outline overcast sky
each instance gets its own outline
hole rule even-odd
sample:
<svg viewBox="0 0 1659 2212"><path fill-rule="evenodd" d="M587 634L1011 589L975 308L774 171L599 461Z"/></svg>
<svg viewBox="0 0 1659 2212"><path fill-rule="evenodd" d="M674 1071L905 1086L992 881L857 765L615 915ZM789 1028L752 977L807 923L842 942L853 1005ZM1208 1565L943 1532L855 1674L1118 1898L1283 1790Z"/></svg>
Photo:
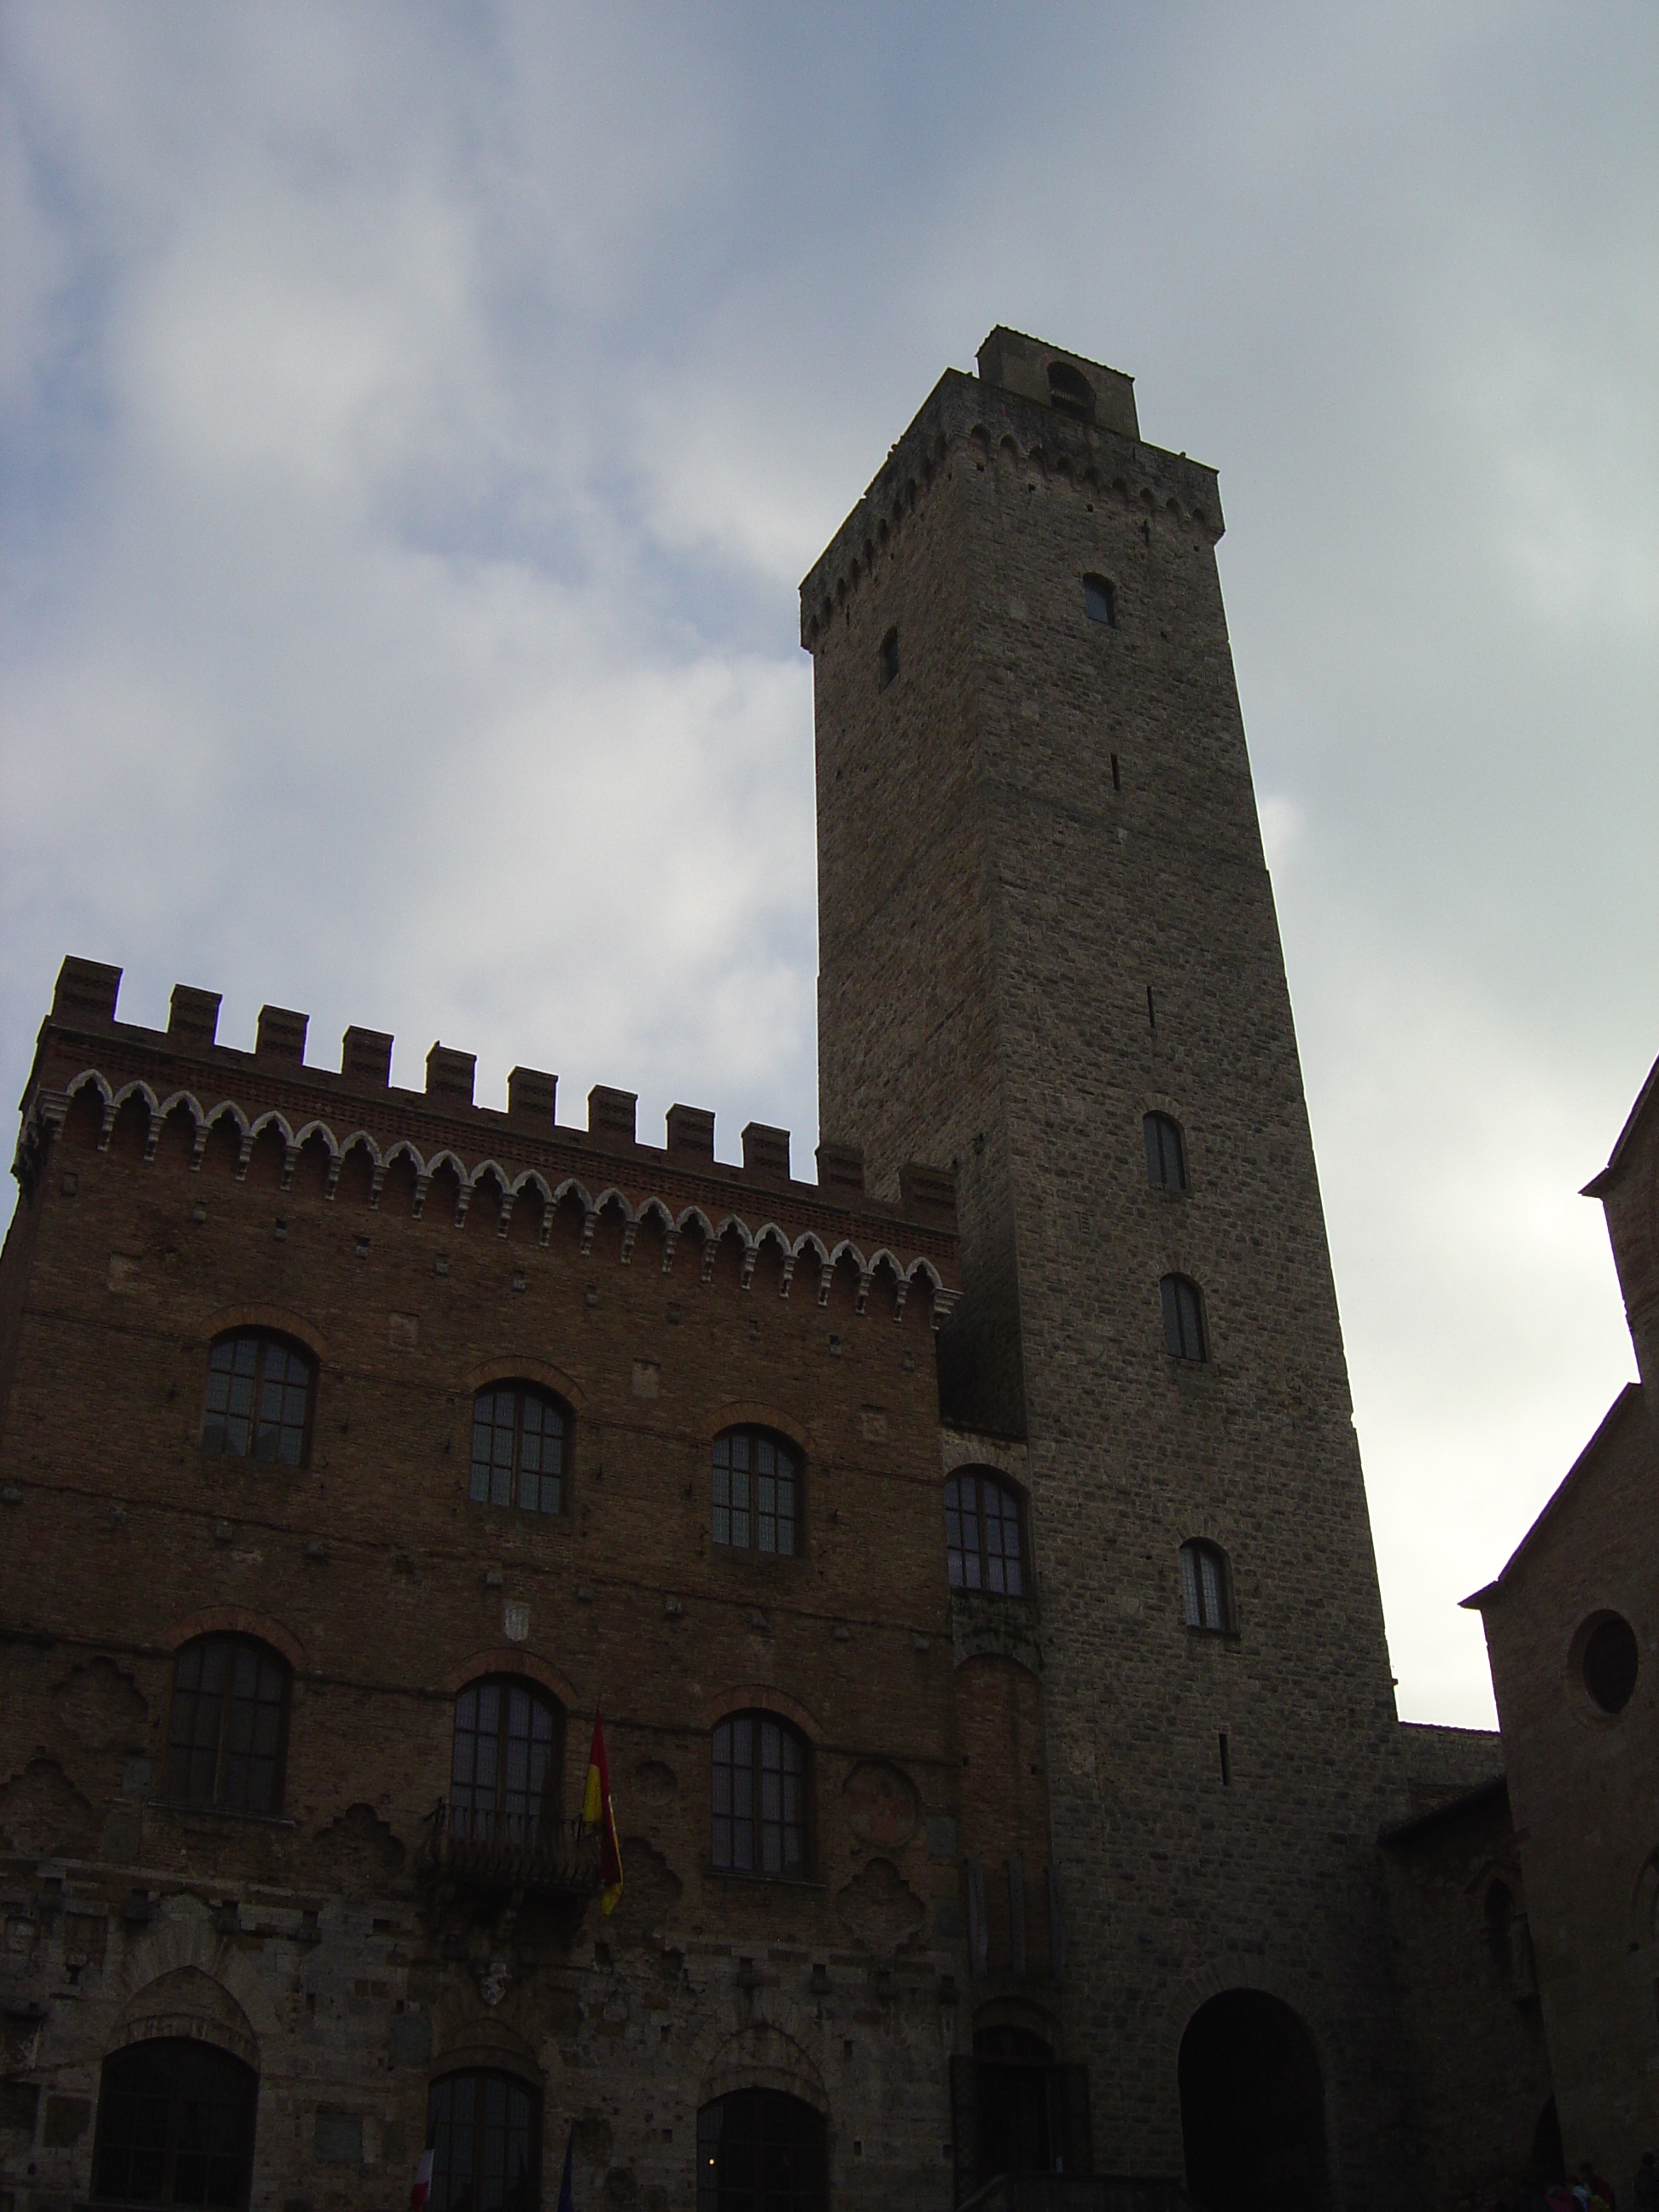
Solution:
<svg viewBox="0 0 1659 2212"><path fill-rule="evenodd" d="M1656 614L1659 612L1659 15L1645 5L630 7L7 3L0 200L4 600L0 656L0 1089L15 1100L65 951L123 964L122 1017L161 1025L175 980L222 991L222 1039L249 1046L262 1002L309 1010L313 1060L332 1066L348 1022L397 1031L394 1080L418 1085L434 1039L477 1053L479 1100L501 1104L515 1061L557 1070L567 1121L597 1081L638 1091L645 1134L675 1098L717 1109L723 1158L750 1117L792 1127L799 1173L816 1139L811 665L798 647L796 586L939 375L1002 321L1134 374L1143 434L1218 466L1229 526L1219 557L1310 1096L1403 1715L1488 1724L1492 1709L1479 1626L1455 1601L1497 1571L1633 1367L1600 1209L1575 1194L1603 1162L1659 1045Z"/></svg>

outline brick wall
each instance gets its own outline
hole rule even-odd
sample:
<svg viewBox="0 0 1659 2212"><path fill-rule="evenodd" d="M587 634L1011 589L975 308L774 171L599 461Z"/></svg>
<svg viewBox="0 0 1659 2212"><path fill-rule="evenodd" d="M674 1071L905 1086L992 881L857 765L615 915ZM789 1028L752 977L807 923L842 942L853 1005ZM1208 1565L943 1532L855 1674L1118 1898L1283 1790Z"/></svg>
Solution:
<svg viewBox="0 0 1659 2212"><path fill-rule="evenodd" d="M425 2133L428 2080L458 2063L496 2063L543 2082L548 2188L574 2122L580 2191L618 2208L690 2203L697 2103L744 2081L794 2087L828 2111L834 2184L852 2202L943 2204L951 2188L947 2068L967 1966L960 1930L959 1784L933 1328L957 1277L948 1182L909 1176L915 1214L860 1196L852 1156L839 1157L840 1190L790 1182L774 1132L749 1132L750 1169L715 1164L710 1123L676 1109L686 1147L639 1146L607 1093L584 1132L554 1126L550 1084L534 1126L471 1104L471 1072L434 1057L426 1095L386 1090L384 1050L338 1074L219 1047L201 1012L189 1037L116 1023L112 981L101 1007L63 1006L41 1034L19 1158L26 1188L0 1268L14 1361L0 1419L0 1658L7 1717L0 1766L0 1877L8 1915L0 2172L44 2212L88 2191L100 2063L161 1989L188 2032L256 2055L261 2081L253 2204L301 2212L398 2198ZM615 1917L436 1881L422 1870L432 1808L447 1792L456 1689L490 1668L540 1682L565 1711L563 1808L578 1807L593 1711L603 1705L627 1881ZM167 1803L162 1764L176 1646L207 1628L256 1633L293 1665L281 1814L263 1820ZM807 1879L774 1883L716 1873L709 1844L710 1730L722 1712L749 1704L792 1719L812 1746ZM199 1442L209 1346L224 1329L280 1328L316 1359L307 1463L295 1470L206 1453ZM565 1510L550 1517L471 1504L467 1492L473 1391L506 1374L554 1389L572 1412ZM804 1465L804 1552L792 1559L740 1556L710 1542L710 1444L732 1422L762 1422L794 1441Z"/></svg>

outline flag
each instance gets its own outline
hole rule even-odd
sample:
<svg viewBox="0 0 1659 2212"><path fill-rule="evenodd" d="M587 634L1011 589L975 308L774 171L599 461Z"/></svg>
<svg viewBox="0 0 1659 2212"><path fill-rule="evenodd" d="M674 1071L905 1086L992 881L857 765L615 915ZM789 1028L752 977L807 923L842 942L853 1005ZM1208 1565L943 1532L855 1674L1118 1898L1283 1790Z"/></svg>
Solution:
<svg viewBox="0 0 1659 2212"><path fill-rule="evenodd" d="M568 2134L556 2212L574 2212L573 2179L574 2122Z"/></svg>
<svg viewBox="0 0 1659 2212"><path fill-rule="evenodd" d="M410 2197L410 2212L425 2212L430 2189L434 2160L432 2148L427 2148L417 2163Z"/></svg>
<svg viewBox="0 0 1659 2212"><path fill-rule="evenodd" d="M600 1718L596 1712L584 1798L583 1818L586 1824L600 1831L601 1912L607 1916L613 1911L623 1890L623 1871L608 1774L608 1765Z"/></svg>

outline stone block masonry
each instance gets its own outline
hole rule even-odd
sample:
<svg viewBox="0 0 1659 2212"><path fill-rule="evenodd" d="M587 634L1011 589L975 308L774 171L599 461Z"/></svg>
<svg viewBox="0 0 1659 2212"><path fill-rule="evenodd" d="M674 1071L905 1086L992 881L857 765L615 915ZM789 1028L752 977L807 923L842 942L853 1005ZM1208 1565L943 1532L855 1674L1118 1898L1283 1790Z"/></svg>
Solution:
<svg viewBox="0 0 1659 2212"><path fill-rule="evenodd" d="M1212 471L1140 441L1122 378L1004 331L988 339L977 378L946 373L801 589L802 639L814 658L819 830L821 1115L863 1145L872 1189L887 1192L913 1151L951 1161L957 1173L963 1294L939 1352L946 1417L1025 1442L1042 1624L1053 1852L1079 1900L1050 2039L1089 2067L1097 2160L1105 2168L1179 2174L1206 2121L1181 2094L1183 2039L1206 2000L1241 1989L1291 2008L1316 2056L1330 2183L1348 2206L1393 2202L1409 2130L1375 1837L1407 1808L1381 1607L1299 1066L1214 559L1222 514ZM1236 1609L1226 1633L1188 1626L1179 1557L1195 1538L1224 1552ZM1199 1286L1206 1358L1171 1358L1161 1319L1160 1280L1172 1274ZM1173 1117L1185 1142L1186 1188L1150 1186L1141 1122L1152 1111Z"/></svg>

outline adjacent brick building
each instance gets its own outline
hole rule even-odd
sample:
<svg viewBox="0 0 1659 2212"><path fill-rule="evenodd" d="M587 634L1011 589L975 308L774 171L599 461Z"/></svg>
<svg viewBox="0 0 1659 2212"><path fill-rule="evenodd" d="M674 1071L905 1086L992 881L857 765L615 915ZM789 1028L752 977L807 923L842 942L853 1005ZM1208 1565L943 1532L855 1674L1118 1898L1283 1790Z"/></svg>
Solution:
<svg viewBox="0 0 1659 2212"><path fill-rule="evenodd" d="M1659 1063L1654 1066L1605 1169L1587 1188L1603 1204L1641 1380L1626 1388L1498 1579L1466 1601L1483 1615L1529 1911L1531 1948L1566 2160L1573 2171L1588 2156L1622 2189L1644 2153L1659 2149Z"/></svg>

